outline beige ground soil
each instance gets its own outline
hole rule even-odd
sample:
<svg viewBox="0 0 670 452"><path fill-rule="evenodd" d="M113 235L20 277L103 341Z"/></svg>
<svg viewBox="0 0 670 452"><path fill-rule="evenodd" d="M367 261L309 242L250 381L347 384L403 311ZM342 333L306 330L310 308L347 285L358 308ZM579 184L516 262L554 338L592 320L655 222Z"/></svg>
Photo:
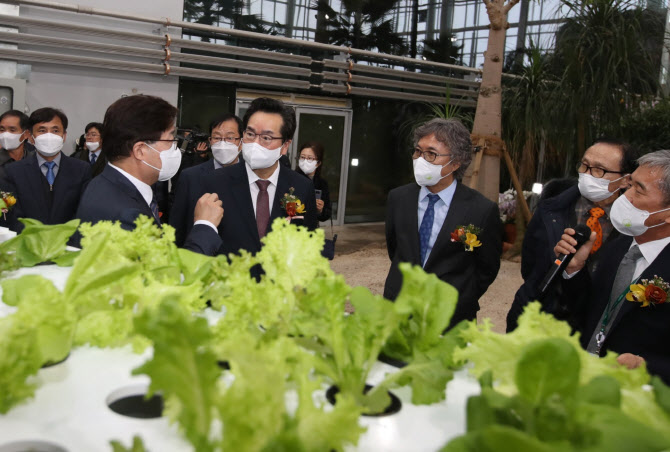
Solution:
<svg viewBox="0 0 670 452"><path fill-rule="evenodd" d="M381 294L390 263L386 249L383 224L368 224L364 225L348 225L335 228L338 238L336 246L336 257L331 263L333 270L343 275L350 285L368 287L373 293ZM490 318L496 331L504 332L506 323L505 318L516 291L521 286L520 263L503 260L497 278L480 301L481 309L478 316L479 321L485 318ZM330 238L330 232L328 227L326 235Z"/></svg>

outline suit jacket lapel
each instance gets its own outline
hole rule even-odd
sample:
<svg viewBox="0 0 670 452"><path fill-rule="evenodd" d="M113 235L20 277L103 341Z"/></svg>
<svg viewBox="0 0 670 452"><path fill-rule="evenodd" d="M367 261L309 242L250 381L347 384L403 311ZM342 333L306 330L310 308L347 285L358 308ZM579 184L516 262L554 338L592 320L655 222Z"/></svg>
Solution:
<svg viewBox="0 0 670 452"><path fill-rule="evenodd" d="M44 176L41 171L36 155L34 154L30 157L30 162L26 169L27 173L26 179L31 187L31 191L35 196L35 200L39 203L40 211L43 212L50 212L49 207L49 203L45 196L49 196L47 192L45 195L43 180Z"/></svg>
<svg viewBox="0 0 670 452"><path fill-rule="evenodd" d="M253 205L249 185L249 180L246 171L246 166L243 162L242 164L235 165L234 170L231 175L232 192L236 194L234 198L237 208L238 213L246 225L246 228L260 247L260 239L258 233L255 214L253 209Z"/></svg>
<svg viewBox="0 0 670 452"><path fill-rule="evenodd" d="M425 268L429 268L430 264L440 255L440 250L446 246L451 241L451 234L459 225L463 225L469 209L468 201L469 197L463 187L462 183L458 182L456 188L455 192L448 210L447 215L426 263Z"/></svg>
<svg viewBox="0 0 670 452"><path fill-rule="evenodd" d="M271 225L276 218L284 217L284 211L281 206L281 199L289 190L289 176L286 168L279 164L280 169L278 177L277 187L275 193L274 199L270 205L271 209L268 230L269 231Z"/></svg>
<svg viewBox="0 0 670 452"><path fill-rule="evenodd" d="M410 235L413 239L412 253L413 257L412 263L419 265L421 265L420 252L420 242L418 220L418 205L420 189L420 186L414 185L406 194L406 198L401 200L400 207L401 211L400 214L405 223L404 226L400 226L397 230L409 231Z"/></svg>
<svg viewBox="0 0 670 452"><path fill-rule="evenodd" d="M650 279L654 277L654 275L662 275L668 267L670 260L670 246L666 246L656 258L642 273L638 279L638 281L645 279ZM628 301L624 298L622 301L623 304L614 321L612 328L613 330L624 316L634 309L642 309L640 304ZM621 256L621 260L628 249L627 247ZM626 241L629 245L630 245L630 241ZM613 282L614 277L612 279Z"/></svg>

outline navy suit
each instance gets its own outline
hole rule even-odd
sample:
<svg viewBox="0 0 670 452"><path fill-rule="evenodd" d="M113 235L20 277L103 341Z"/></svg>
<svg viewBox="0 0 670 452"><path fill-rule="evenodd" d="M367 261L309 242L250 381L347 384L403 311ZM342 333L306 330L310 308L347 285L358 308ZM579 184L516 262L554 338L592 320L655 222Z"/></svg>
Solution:
<svg viewBox="0 0 670 452"><path fill-rule="evenodd" d="M38 220L45 224L59 224L68 222L74 218L84 190L91 179L91 172L90 165L80 160L72 158L62 154L58 171L51 191L48 183L39 166L36 154L33 154L6 167L6 176L2 183L2 189L13 193L18 201L10 212L8 218L9 227L18 232L22 231L24 227L17 219L22 218L30 218Z"/></svg>
<svg viewBox="0 0 670 452"><path fill-rule="evenodd" d="M219 234L222 240L222 244L219 250L219 254L237 253L242 249L254 253L261 250L261 242L258 234L255 215L252 202L246 165L243 161L231 166L221 168L206 174L204 180L204 193L217 193L223 204L224 216L219 226ZM275 198L270 203L270 218L268 228L270 233L272 221L279 217L286 217L286 213L280 204L282 197L288 192L290 187L294 188L294 193L302 202L305 206L304 220L295 220L295 224L301 224L314 231L318 225L314 187L311 180L280 164Z"/></svg>
<svg viewBox="0 0 670 452"><path fill-rule="evenodd" d="M76 216L84 222L96 223L104 220L119 221L124 229L131 230L135 227L134 222L140 214L153 218L152 211L138 190L122 173L107 165L99 176L92 180L83 195ZM214 230L206 225L197 225L190 233L183 247L192 251L212 256L220 246L220 239ZM154 217L154 222L158 223Z"/></svg>
<svg viewBox="0 0 670 452"><path fill-rule="evenodd" d="M623 305L615 319L601 350L601 357L609 350L619 353L631 353L643 357L646 361L649 372L661 376L666 384L670 384L670 327L670 302L654 306L642 307L642 303L630 302L624 299ZM578 320L577 328L581 335L582 347L586 347L608 303L613 283L620 263L631 245L632 237L620 236L598 250L602 254L600 264L592 274L586 268L569 280L563 280L565 303L570 306ZM644 270L639 279L650 279L657 275L666 281L670 281L670 246L666 246L651 264Z"/></svg>
<svg viewBox="0 0 670 452"><path fill-rule="evenodd" d="M478 301L495 279L500 267L500 259L502 251L501 222L497 205L476 191L459 182L442 227L424 267L425 272L433 273L440 279L454 286L459 291L459 299L449 327L453 326L462 320L475 319L479 306ZM386 229L387 248L392 264L385 283L384 297L394 301L401 289L403 276L397 267L401 261L421 266L418 218L418 203L420 188L417 184L412 183L392 190L389 194L387 204ZM466 251L463 243L451 242L451 234L459 225L473 225L482 229L478 239L483 244L472 251Z"/></svg>
<svg viewBox="0 0 670 452"><path fill-rule="evenodd" d="M204 178L206 174L215 171L214 158L205 162L183 170L176 187L174 201L170 211L170 225L175 228L176 238L176 244L181 247L193 227L194 211L195 206L199 198L205 192L203 188Z"/></svg>

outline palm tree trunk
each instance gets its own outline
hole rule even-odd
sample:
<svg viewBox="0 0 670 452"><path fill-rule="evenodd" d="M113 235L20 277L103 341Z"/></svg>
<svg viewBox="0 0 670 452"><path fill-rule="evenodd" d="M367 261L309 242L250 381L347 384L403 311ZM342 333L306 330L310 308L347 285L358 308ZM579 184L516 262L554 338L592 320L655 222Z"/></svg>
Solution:
<svg viewBox="0 0 670 452"><path fill-rule="evenodd" d="M502 109L502 92L501 83L504 54L505 34L508 26L507 13L519 0L510 0L506 3L502 0L483 0L486 6L490 22L490 26L481 83L478 97L475 118L472 133L474 142L483 146L494 153L502 151L501 113ZM491 200L497 201L498 197L500 170L500 155L485 155L483 157L478 180L481 181L476 188Z"/></svg>

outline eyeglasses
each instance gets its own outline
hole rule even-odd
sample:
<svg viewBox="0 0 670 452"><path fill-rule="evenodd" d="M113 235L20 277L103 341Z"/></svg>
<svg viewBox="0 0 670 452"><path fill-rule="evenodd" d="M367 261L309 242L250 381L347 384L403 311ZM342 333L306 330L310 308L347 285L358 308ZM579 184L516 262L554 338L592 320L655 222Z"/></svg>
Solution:
<svg viewBox="0 0 670 452"><path fill-rule="evenodd" d="M576 166L577 172L581 174L582 173L586 173L588 170L592 176L598 178L603 178L607 173L622 174L626 173L619 171L613 171L602 169L604 168L590 166L583 162L578 162Z"/></svg>
<svg viewBox="0 0 670 452"><path fill-rule="evenodd" d="M305 160L310 162L314 161L318 161L318 159L314 157L309 156L307 157L300 156L300 160Z"/></svg>
<svg viewBox="0 0 670 452"><path fill-rule="evenodd" d="M86 136L84 137L89 138L99 138L100 136L100 134L94 133L88 133L84 135Z"/></svg>
<svg viewBox="0 0 670 452"><path fill-rule="evenodd" d="M258 135L260 144L265 145L269 145L275 140L282 139L282 137L275 137L265 134L258 134L251 130L248 129L243 132L243 139L248 142L256 141L255 140Z"/></svg>
<svg viewBox="0 0 670 452"><path fill-rule="evenodd" d="M438 154L432 151L423 151L417 148L413 150L412 151L412 158L415 159L422 157L428 162L431 163L435 161L438 156L451 156L451 154Z"/></svg>
<svg viewBox="0 0 670 452"><path fill-rule="evenodd" d="M227 143L234 144L238 144L240 139L239 137L210 137L211 142L214 143L221 143L219 142L224 141Z"/></svg>

